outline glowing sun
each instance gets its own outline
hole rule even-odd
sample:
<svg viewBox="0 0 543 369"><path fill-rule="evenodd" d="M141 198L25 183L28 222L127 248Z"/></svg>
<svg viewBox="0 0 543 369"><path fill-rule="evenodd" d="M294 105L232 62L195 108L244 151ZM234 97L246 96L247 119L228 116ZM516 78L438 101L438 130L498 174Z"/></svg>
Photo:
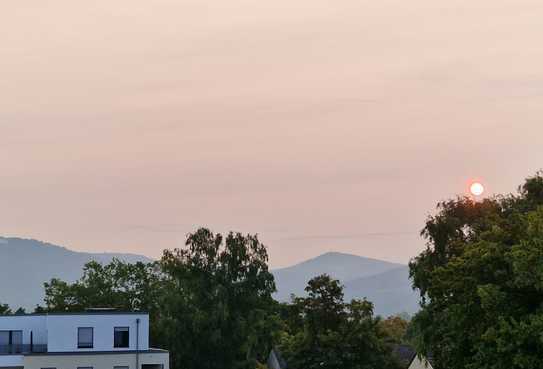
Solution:
<svg viewBox="0 0 543 369"><path fill-rule="evenodd" d="M475 196L479 196L483 194L485 189L484 190L484 186L481 183L477 182L475 182L471 184L470 189L471 194Z"/></svg>

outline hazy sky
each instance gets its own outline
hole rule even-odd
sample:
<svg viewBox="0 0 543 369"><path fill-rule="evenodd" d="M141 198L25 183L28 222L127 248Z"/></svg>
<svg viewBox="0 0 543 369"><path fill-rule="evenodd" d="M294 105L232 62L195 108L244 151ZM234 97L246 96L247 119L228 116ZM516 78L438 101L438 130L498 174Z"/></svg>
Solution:
<svg viewBox="0 0 543 369"><path fill-rule="evenodd" d="M90 1L56 0L38 1L2 0L0 8L0 235L38 238L77 250L135 252L158 258L162 249L181 245L187 233L202 224L220 232L229 229L260 234L270 250L272 266L283 266L332 249L404 263L425 246L417 234L436 202L464 192L469 178L480 177L491 192L511 192L526 177L543 167L543 7L541 0L283 0L265 1L243 0L96 0Z"/></svg>

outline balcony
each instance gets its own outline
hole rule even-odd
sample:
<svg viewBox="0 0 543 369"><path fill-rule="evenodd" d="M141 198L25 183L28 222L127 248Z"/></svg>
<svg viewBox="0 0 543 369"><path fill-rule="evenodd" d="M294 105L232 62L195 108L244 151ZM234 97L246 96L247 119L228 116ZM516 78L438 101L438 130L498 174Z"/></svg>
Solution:
<svg viewBox="0 0 543 369"><path fill-rule="evenodd" d="M33 353L47 353L47 344L32 344L34 345L26 344L17 344L15 345L0 345L0 355L19 355Z"/></svg>

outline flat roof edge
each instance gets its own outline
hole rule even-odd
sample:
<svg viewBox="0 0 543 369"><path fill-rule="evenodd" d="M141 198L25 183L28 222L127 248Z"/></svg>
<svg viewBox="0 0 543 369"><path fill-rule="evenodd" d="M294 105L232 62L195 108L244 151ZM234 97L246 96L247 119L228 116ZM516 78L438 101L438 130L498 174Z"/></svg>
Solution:
<svg viewBox="0 0 543 369"><path fill-rule="evenodd" d="M149 313L145 311L95 311L87 312L84 311L80 312L59 312L39 313L17 314L0 315L0 318L7 317L22 317L43 316L59 316L82 315L149 315Z"/></svg>
<svg viewBox="0 0 543 369"><path fill-rule="evenodd" d="M82 356L89 355L87 356L98 355L113 355L136 354L136 353L143 354L168 354L169 351L161 349L153 349L151 348L147 350L138 350L140 351L135 350L115 351L97 351L75 352L58 352L36 353L32 353L24 354L24 356Z"/></svg>

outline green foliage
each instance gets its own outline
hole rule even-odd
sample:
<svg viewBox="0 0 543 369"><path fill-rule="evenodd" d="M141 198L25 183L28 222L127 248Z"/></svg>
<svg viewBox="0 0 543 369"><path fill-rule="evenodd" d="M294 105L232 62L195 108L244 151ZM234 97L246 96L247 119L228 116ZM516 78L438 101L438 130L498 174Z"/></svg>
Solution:
<svg viewBox="0 0 543 369"><path fill-rule="evenodd" d="M168 291L163 308L166 317L163 324L177 328L168 332L168 339L172 345L172 360L177 365L189 368L254 368L258 360L265 362L272 345L273 333L279 326L278 320L272 313L273 301L271 296L275 289L274 279L267 266L268 257L266 249L259 241L257 236L229 233L225 239L219 234L214 234L206 229L201 229L187 237L186 248L172 251L165 251L161 264L163 271L167 276Z"/></svg>
<svg viewBox="0 0 543 369"><path fill-rule="evenodd" d="M268 270L266 249L255 236L230 233L225 238L206 229L200 229L188 237L185 248L165 252L160 262L148 264L141 263L129 264L116 260L106 266L92 261L84 267L82 278L74 283L68 283L55 278L45 285L45 307L38 307L42 311L81 311L91 307L112 307L124 310L141 310L150 312L151 326L151 344L171 350L171 368L252 368L257 367L257 360L264 363L280 325L279 317L273 311L275 303L270 295L276 290L273 277Z"/></svg>
<svg viewBox="0 0 543 369"><path fill-rule="evenodd" d="M467 198L460 198L439 204L438 214L429 218L422 233L428 241L428 248L413 260L410 265L414 286L421 290L422 310L413 320L413 328L419 349L427 353L432 352L438 368L502 369L523 369L540 368L543 355L543 242L543 177L539 174L525 182L516 196L496 197L475 202Z"/></svg>
<svg viewBox="0 0 543 369"><path fill-rule="evenodd" d="M293 319L292 315L295 311L299 314L297 319L302 321L300 329L291 329L284 332L281 338L280 348L290 368L295 369L358 369L397 368L396 363L392 357L388 347L385 343L383 332L379 329L380 319L373 317L373 305L365 300L353 300L349 303L345 303L343 299L343 288L338 281L332 279L325 274L312 279L306 288L309 297L293 299L293 307L289 311L289 319Z"/></svg>
<svg viewBox="0 0 543 369"><path fill-rule="evenodd" d="M14 311L6 304L1 304L0 302L0 315L18 315L25 314L26 312L24 308L20 307L16 310Z"/></svg>
<svg viewBox="0 0 543 369"><path fill-rule="evenodd" d="M408 343L407 331L409 326L409 322L401 316L392 316L379 322L379 328L388 339L392 343L399 344L403 344Z"/></svg>
<svg viewBox="0 0 543 369"><path fill-rule="evenodd" d="M10 309L9 305L0 303L0 315L8 315L12 314L12 310Z"/></svg>
<svg viewBox="0 0 543 369"><path fill-rule="evenodd" d="M94 261L89 262L84 266L82 278L72 284L56 279L44 284L45 288L45 309L51 311L82 311L90 307L112 307L129 311L136 310L155 311L157 298L160 292L158 265L153 263L147 264L141 262L130 264L114 259L110 264L104 265Z"/></svg>
<svg viewBox="0 0 543 369"><path fill-rule="evenodd" d="M157 322L160 317L160 307L163 289L159 267L157 263L144 263L140 262L133 264L127 263L114 259L111 263L104 265L94 261L87 263L83 269L83 276L73 284L57 279L53 279L49 282L44 284L45 290L45 307L38 306L35 312L62 312L67 311L74 312L83 311L89 308L107 307L127 311L149 311L151 322ZM150 341L157 345L163 345L163 336L156 324L151 324L150 331Z"/></svg>

